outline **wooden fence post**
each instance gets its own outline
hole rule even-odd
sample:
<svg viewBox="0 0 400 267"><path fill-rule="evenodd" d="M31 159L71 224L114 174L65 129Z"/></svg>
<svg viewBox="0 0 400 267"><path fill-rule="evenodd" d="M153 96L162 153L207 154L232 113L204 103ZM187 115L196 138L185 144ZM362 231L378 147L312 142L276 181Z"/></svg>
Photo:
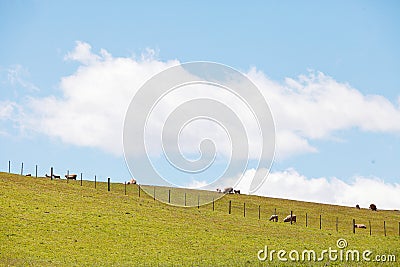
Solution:
<svg viewBox="0 0 400 267"><path fill-rule="evenodd" d="M96 190L97 184L97 178L95 174L95 176L94 179L95 177L94 184L94 186Z"/></svg>
<svg viewBox="0 0 400 267"><path fill-rule="evenodd" d="M186 195L186 191L184 194L184 206L188 205L187 204Z"/></svg>
<svg viewBox="0 0 400 267"><path fill-rule="evenodd" d="M229 202L229 206L228 213L231 214L231 199Z"/></svg>
<svg viewBox="0 0 400 267"><path fill-rule="evenodd" d="M290 224L292 224L293 213L294 212L290 211Z"/></svg>
<svg viewBox="0 0 400 267"><path fill-rule="evenodd" d="M8 173L11 173L11 161L9 161L8 164Z"/></svg>
<svg viewBox="0 0 400 267"><path fill-rule="evenodd" d="M213 198L212 204L213 212L215 210L215 206L214 197ZM400 234L400 221L399 223L399 236Z"/></svg>
<svg viewBox="0 0 400 267"><path fill-rule="evenodd" d="M170 203L170 196L171 190L169 188L168 193L168 203Z"/></svg>
<svg viewBox="0 0 400 267"><path fill-rule="evenodd" d="M372 235L371 222L369 219L369 228L370 232L369 230L370 236Z"/></svg>
<svg viewBox="0 0 400 267"><path fill-rule="evenodd" d="M38 171L38 165L35 165L35 176L37 179Z"/></svg>
<svg viewBox="0 0 400 267"><path fill-rule="evenodd" d="M107 178L108 182L108 191L110 191L110 177Z"/></svg>
<svg viewBox="0 0 400 267"><path fill-rule="evenodd" d="M353 226L353 234L355 234L355 219L353 219L352 224L353 222L352 228Z"/></svg>
<svg viewBox="0 0 400 267"><path fill-rule="evenodd" d="M305 218L306 223L306 227L308 227L308 219L307 212Z"/></svg>
<svg viewBox="0 0 400 267"><path fill-rule="evenodd" d="M261 213L260 208L260 204L258 207L258 219L260 220Z"/></svg>
<svg viewBox="0 0 400 267"><path fill-rule="evenodd" d="M338 232L338 217L336 217L336 232Z"/></svg>
<svg viewBox="0 0 400 267"><path fill-rule="evenodd" d="M384 220L384 234L386 237L386 222Z"/></svg>
<svg viewBox="0 0 400 267"><path fill-rule="evenodd" d="M53 180L53 167L51 167L51 173L50 171L51 180Z"/></svg>
<svg viewBox="0 0 400 267"><path fill-rule="evenodd" d="M244 201L243 210L243 214L245 218L246 216L246 205Z"/></svg>
<svg viewBox="0 0 400 267"><path fill-rule="evenodd" d="M320 221L319 219L320 223L320 229L322 229L322 215L320 213Z"/></svg>
<svg viewBox="0 0 400 267"><path fill-rule="evenodd" d="M138 196L140 199L141 195L141 187L139 183L138 188Z"/></svg>
<svg viewBox="0 0 400 267"><path fill-rule="evenodd" d="M21 166L21 177L23 174L23 169L24 165L22 161Z"/></svg>
<svg viewBox="0 0 400 267"><path fill-rule="evenodd" d="M82 183L83 175L81 172L80 179L80 184L82 187Z"/></svg>

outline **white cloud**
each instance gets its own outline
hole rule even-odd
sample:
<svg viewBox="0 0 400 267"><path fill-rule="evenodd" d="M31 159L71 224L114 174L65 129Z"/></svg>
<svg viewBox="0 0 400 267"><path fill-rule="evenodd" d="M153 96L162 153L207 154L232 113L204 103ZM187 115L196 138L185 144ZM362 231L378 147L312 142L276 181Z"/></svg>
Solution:
<svg viewBox="0 0 400 267"><path fill-rule="evenodd" d="M371 203L377 204L378 208L389 209L400 209L400 184L394 184L386 183L382 180L374 177L370 178L366 177L354 177L351 182L347 183L335 177L329 178L324 177L314 178L308 178L293 169L289 169L284 171L270 173L266 181L255 194L264 196L313 202L351 206L358 204L362 207L368 208ZM253 176L255 170L248 170L241 181L236 187L245 193L248 192L250 180Z"/></svg>
<svg viewBox="0 0 400 267"><path fill-rule="evenodd" d="M11 118L13 113L14 113L16 106L17 106L15 102L7 101L0 101L0 119L6 120Z"/></svg>
<svg viewBox="0 0 400 267"><path fill-rule="evenodd" d="M67 53L67 55L63 58L66 60L70 60L77 61L85 65L89 65L95 63L104 59L108 59L109 58L108 53L105 53L106 57L102 57L91 52L91 45L87 43L79 41L77 41L76 44L74 51Z"/></svg>
<svg viewBox="0 0 400 267"><path fill-rule="evenodd" d="M29 81L29 78L30 74L28 70L21 65L20 64L16 64L3 69L0 65L0 76L1 82L9 87L9 90L13 90L13 94L14 98L19 96L18 91L16 88L22 88L27 91L26 92L30 93L32 92L39 91L39 88Z"/></svg>
<svg viewBox="0 0 400 267"><path fill-rule="evenodd" d="M58 97L50 96L43 98L31 98L22 125L61 139L65 142L81 146L96 147L117 155L122 155L122 130L124 116L131 99L141 85L152 76L170 66L178 64L178 61L163 62L154 58L155 51L149 50L139 59L120 57L114 57L103 49L97 54L93 53L89 44L78 41L74 50L66 55L64 59L77 61L82 64L73 75L62 78L60 84L62 95ZM311 145L310 141L317 139L329 139L334 138L335 131L356 127L362 130L395 133L400 133L400 110L384 97L376 95L366 96L346 83L340 83L320 72L314 72L294 78L287 78L284 83L275 82L256 69L251 69L247 74L261 90L270 105L276 124L276 158L279 160L296 154L317 152L317 148ZM250 147L258 151L258 131L250 127L249 135ZM185 143L197 145L190 151L197 150L199 131L187 131L189 136ZM228 99L228 97L215 90L214 99ZM171 106L182 100L182 95L166 103ZM246 124L249 117L242 113L239 108L235 112L240 114ZM156 125L161 126L161 118L166 114L160 114ZM225 155L230 155L225 151L228 146L221 146ZM224 143L219 139L218 144ZM231 108L236 108L234 103Z"/></svg>
<svg viewBox="0 0 400 267"><path fill-rule="evenodd" d="M297 79L286 78L284 83L278 83L270 80L261 72L253 68L248 73L249 77L257 84L269 102L275 119L277 135L277 158L285 158L297 153L315 152L316 148L311 147L308 141L318 139L330 139L334 138L335 131L356 128L365 131L392 133L400 133L400 109L392 104L388 99L378 95L364 95L359 91L353 88L349 84L337 82L332 78L320 72L310 71L308 75L301 75Z"/></svg>
<svg viewBox="0 0 400 267"><path fill-rule="evenodd" d="M18 129L18 118L23 112L20 107L16 102L10 101L6 100L8 101L0 101L0 135L3 136L10 136L13 129L11 128L17 127ZM19 129L23 131L23 128ZM10 124L11 121L11 126Z"/></svg>
<svg viewBox="0 0 400 267"><path fill-rule="evenodd" d="M208 183L207 181L201 181L193 179L192 180L192 181L183 187L187 188L191 188L196 189L200 188L205 187L209 184Z"/></svg>
<svg viewBox="0 0 400 267"><path fill-rule="evenodd" d="M62 93L60 97L50 96L42 98L30 98L28 102L28 108L32 111L23 118L22 125L51 136L60 138L64 142L80 146L96 147L116 155L122 155L122 132L124 116L128 106L137 89L148 79L155 74L168 67L178 63L174 61L162 62L142 55L143 61L137 61L132 58L115 58L103 49L99 55L92 53L90 45L78 41L75 50L67 55L66 59L75 60L84 64L72 75L61 79L60 88Z"/></svg>

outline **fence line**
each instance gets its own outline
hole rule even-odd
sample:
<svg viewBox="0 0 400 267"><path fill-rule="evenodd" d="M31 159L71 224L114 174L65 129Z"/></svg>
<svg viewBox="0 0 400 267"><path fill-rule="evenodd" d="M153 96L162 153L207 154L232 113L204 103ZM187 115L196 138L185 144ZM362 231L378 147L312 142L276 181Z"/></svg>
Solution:
<svg viewBox="0 0 400 267"><path fill-rule="evenodd" d="M249 217L257 217L259 221L264 217L268 220L268 209L262 209L262 205L258 205L251 202L248 206L246 202L242 202L244 206L238 206L240 199L234 202L230 198L227 204L228 204L228 215L238 214L235 210L242 209L244 218ZM204 207L211 205L212 207L212 211L218 210L219 204L217 206L214 197L207 199L207 197L203 199L199 193L188 195L186 191L179 197L174 193L175 198L183 200L184 206L188 206L188 201L191 197L195 197L197 194L197 208L200 209L203 205L201 201L206 204ZM339 217L336 217L334 222L324 219L329 223L324 223L324 229L328 229L339 231ZM168 189L168 203L182 205L182 202L173 202L171 191L171 189ZM138 196L140 199L142 190L146 191L151 197L150 191L141 188L141 185L137 185L138 192ZM383 235L386 237L388 233L387 228L386 219L383 221ZM356 223L355 219L352 219L351 229L355 235L356 233ZM390 221L389 234L396 230L396 223L393 227L393 221ZM305 227L309 227L309 216L308 212L305 212ZM109 193L111 190L111 178L107 177L107 189ZM369 235L372 236L372 227L371 220L368 220ZM149 188L153 187L153 199L156 199L156 186L144 186ZM54 177L54 168L50 167L50 178L52 181ZM124 195L128 195L127 182L124 182ZM322 229L322 214L319 214L319 229ZM97 188L97 175L94 175L94 188ZM83 174L81 171L80 176L80 185L83 186ZM35 165L35 177L38 177L38 165ZM21 166L21 176L24 172L24 164L22 161ZM400 238L400 220L397 225L398 231L398 235ZM8 161L8 168L10 174L11 172L11 161ZM277 210L275 207L273 214L277 216ZM382 233L382 231L375 231L375 235ZM290 216L292 217L294 213L291 209ZM206 191L206 193L216 193L214 192ZM195 206L193 202L190 206ZM290 220L290 224L293 224L292 220ZM69 169L66 174L69 175ZM160 194L160 198L162 195L162 190ZM66 179L68 184L69 179ZM314 216L314 223L316 218ZM346 225L345 229L348 229ZM89 180L84 180L90 182ZM61 178L57 176L57 178Z"/></svg>

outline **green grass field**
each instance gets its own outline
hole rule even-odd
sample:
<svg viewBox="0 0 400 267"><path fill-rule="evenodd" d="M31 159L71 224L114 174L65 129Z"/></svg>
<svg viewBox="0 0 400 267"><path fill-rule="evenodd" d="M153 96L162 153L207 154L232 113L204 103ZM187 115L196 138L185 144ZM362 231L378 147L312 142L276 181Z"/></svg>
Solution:
<svg viewBox="0 0 400 267"><path fill-rule="evenodd" d="M383 211L373 212L367 209L358 210L354 208L244 195L228 195L212 203L212 198L217 199L220 195L213 192L155 187L157 196L167 202L170 189L170 203L184 206L184 196L186 192L186 204L196 206L188 208L168 205L155 200L141 190L140 196L136 185L127 185L127 195L123 184L111 184L111 192L107 191L107 183L98 183L94 189L94 182L84 181L82 187L79 181L51 180L47 178L33 178L0 172L0 266L325 266L400 266L399 211ZM336 240L343 237L348 243L347 249L363 251L368 249L373 252L371 259L378 255L396 255L396 262L357 262L331 261L326 257L321 261L279 262L275 253L273 261L259 261L256 253L267 245L269 250L303 251L314 249L318 254L325 249L337 249ZM353 234L352 219L372 227L371 237L368 229L359 229ZM291 211L297 215L297 223L291 225L281 221ZM277 224L267 220L276 210L280 220ZM143 186L142 190L154 191L153 187ZM231 214L228 214L229 201L231 201ZM384 220L386 224L386 237L383 228ZM208 204L197 207L198 202ZM320 214L322 219L322 229L320 229ZM308 226L305 225L306 212ZM339 223L336 232L336 219Z"/></svg>

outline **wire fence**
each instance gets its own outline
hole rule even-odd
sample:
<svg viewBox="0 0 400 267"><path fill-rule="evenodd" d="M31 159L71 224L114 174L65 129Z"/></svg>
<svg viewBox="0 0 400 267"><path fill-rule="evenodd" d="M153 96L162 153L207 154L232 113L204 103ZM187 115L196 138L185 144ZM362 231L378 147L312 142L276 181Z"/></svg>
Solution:
<svg viewBox="0 0 400 267"><path fill-rule="evenodd" d="M107 177L106 181L100 181L95 174L90 180L81 173L77 174L70 174L68 170L66 176L56 175L52 166L48 175L42 176L38 175L38 165L35 165L35 171L34 175L30 173L25 174L27 176L38 178L46 178L52 180L58 180L73 184L110 192L127 195L156 200L176 206L189 207L250 219L268 221L271 223L282 222L286 219L288 224L310 228L317 228L323 230L352 233L357 234L380 236L400 236L400 222L390 218L383 221L377 219L353 218L345 217L341 214L337 216L334 212L314 214L302 209L297 211L271 205L263 201L257 203L253 200L246 199L246 201L239 195L228 194L228 198L222 197L226 194L211 191L180 188L173 188L148 185L130 184L129 182L119 183L112 183L110 177ZM24 164L21 163L20 175L24 175L24 169ZM8 163L8 172L11 173L11 160Z"/></svg>

